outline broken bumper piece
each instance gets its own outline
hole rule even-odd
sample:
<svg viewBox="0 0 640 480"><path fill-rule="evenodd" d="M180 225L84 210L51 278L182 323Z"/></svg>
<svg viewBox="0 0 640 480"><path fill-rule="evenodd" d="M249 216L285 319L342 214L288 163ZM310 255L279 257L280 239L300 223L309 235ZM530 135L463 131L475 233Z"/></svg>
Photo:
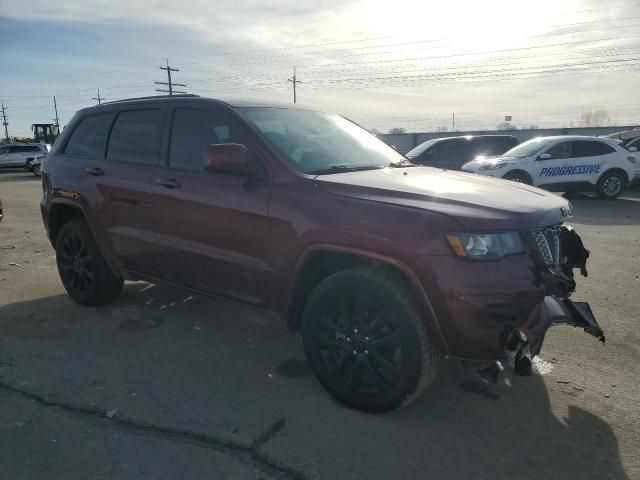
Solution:
<svg viewBox="0 0 640 480"><path fill-rule="evenodd" d="M519 328L514 328L506 333L505 352L508 364L514 368L514 372L518 375L527 376L532 374L532 358L539 353L547 330L552 325L569 325L580 328L599 339L604 344L605 336L598 324L588 303L582 302L573 302L567 298L559 298L547 296L541 305L537 316L525 325Z"/></svg>

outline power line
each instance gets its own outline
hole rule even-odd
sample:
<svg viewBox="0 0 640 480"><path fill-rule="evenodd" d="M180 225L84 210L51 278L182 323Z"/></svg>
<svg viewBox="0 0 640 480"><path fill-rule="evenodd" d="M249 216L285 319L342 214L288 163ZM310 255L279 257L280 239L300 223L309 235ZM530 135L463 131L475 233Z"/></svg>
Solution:
<svg viewBox="0 0 640 480"><path fill-rule="evenodd" d="M97 89L97 97L92 97L92 99L97 101L99 105L102 101L106 99L105 97L101 97L100 93L100 89Z"/></svg>
<svg viewBox="0 0 640 480"><path fill-rule="evenodd" d="M166 67L160 66L159 69L167 71L167 82L162 82L156 81L155 84L160 85L164 85L168 86L168 90L162 89L156 89L157 92L169 93L169 95L173 95L174 93L179 94L186 94L186 91L174 91L173 87L176 86L186 87L186 84L172 82L171 72L177 72L180 70L175 68L171 68L167 57L166 62Z"/></svg>
<svg viewBox="0 0 640 480"><path fill-rule="evenodd" d="M295 105L296 101L296 84L301 83L303 82L299 80L297 80L296 72L296 68L294 65L293 70L293 77L292 79L288 79L288 82L291 82L293 86L293 102Z"/></svg>
<svg viewBox="0 0 640 480"><path fill-rule="evenodd" d="M55 115L55 124L59 129L59 123L58 112L57 107L56 98L57 97L53 96L54 105Z"/></svg>
<svg viewBox="0 0 640 480"><path fill-rule="evenodd" d="M6 143L10 143L10 140L8 132L8 123L5 110L6 108L3 101L2 102L2 110L3 124L5 132L5 139Z"/></svg>

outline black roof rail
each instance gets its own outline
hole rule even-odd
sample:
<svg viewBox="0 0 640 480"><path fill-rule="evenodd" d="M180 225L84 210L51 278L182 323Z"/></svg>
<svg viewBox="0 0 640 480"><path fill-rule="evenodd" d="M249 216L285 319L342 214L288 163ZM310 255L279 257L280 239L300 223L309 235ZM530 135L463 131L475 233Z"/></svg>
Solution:
<svg viewBox="0 0 640 480"><path fill-rule="evenodd" d="M102 102L101 105L109 104L113 104L125 102L130 101L147 100L154 99L179 98L185 98L183 97L192 98L199 98L201 95L193 94L176 94L172 95L159 95L140 97L122 99L106 102Z"/></svg>

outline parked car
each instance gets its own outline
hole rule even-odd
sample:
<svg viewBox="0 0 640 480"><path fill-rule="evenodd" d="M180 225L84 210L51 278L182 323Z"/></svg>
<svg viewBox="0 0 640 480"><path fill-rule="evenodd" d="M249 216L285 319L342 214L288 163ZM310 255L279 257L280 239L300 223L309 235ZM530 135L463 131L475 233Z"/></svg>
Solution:
<svg viewBox="0 0 640 480"><path fill-rule="evenodd" d="M502 154L520 143L515 137L510 135L480 135L476 136L462 136L432 139L423 143L406 153L406 157L416 164L454 170L459 170L463 165L479 156L488 157Z"/></svg>
<svg viewBox="0 0 640 480"><path fill-rule="evenodd" d="M615 140L603 138L583 136L551 136L532 139L517 146L507 152L502 157L475 160L464 165L462 170L502 178L543 188L551 191L574 192L586 192L595 191L601 198L610 199L618 197L626 187L640 178L640 164L633 152L629 152Z"/></svg>
<svg viewBox="0 0 640 480"><path fill-rule="evenodd" d="M37 176L41 176L41 164L44 159L46 155L47 154L38 154L32 161L28 161L27 164L26 168L30 171L35 175Z"/></svg>
<svg viewBox="0 0 640 480"><path fill-rule="evenodd" d="M42 144L7 144L3 145L0 145L0 167L23 168L27 168L27 163L33 160L37 155L46 154L48 150L46 145Z"/></svg>
<svg viewBox="0 0 640 480"><path fill-rule="evenodd" d="M539 353L547 329L556 322L578 325L597 336L603 336L587 304L571 302L574 267L584 269L588 254L575 231L562 224L572 216L568 200L531 187L489 178L417 166L359 126L340 116L303 109L251 102L226 102L194 96L171 96L106 103L79 111L42 163L43 193L41 211L51 244L55 247L58 271L67 293L81 305L99 305L116 299L126 279L146 279L246 303L272 312L292 329L300 329L308 362L321 384L343 404L370 411L390 410L416 397L431 384L445 355L475 361L483 375L500 371L496 361L511 358L517 374L531 374L531 356Z"/></svg>

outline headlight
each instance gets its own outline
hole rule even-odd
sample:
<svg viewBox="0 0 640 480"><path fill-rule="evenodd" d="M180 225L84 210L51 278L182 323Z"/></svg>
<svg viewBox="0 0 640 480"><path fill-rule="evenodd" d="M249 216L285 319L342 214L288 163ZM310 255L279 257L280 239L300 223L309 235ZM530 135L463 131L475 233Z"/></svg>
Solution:
<svg viewBox="0 0 640 480"><path fill-rule="evenodd" d="M489 170L494 170L504 168L507 164L508 166L508 162L497 162L495 163L490 163L481 165L479 168L480 171Z"/></svg>
<svg viewBox="0 0 640 480"><path fill-rule="evenodd" d="M512 231L507 232L487 233L447 233L446 237L450 246L458 256L476 260L497 260L507 255L514 254L518 254L523 252L523 246L521 238L518 232Z"/></svg>

